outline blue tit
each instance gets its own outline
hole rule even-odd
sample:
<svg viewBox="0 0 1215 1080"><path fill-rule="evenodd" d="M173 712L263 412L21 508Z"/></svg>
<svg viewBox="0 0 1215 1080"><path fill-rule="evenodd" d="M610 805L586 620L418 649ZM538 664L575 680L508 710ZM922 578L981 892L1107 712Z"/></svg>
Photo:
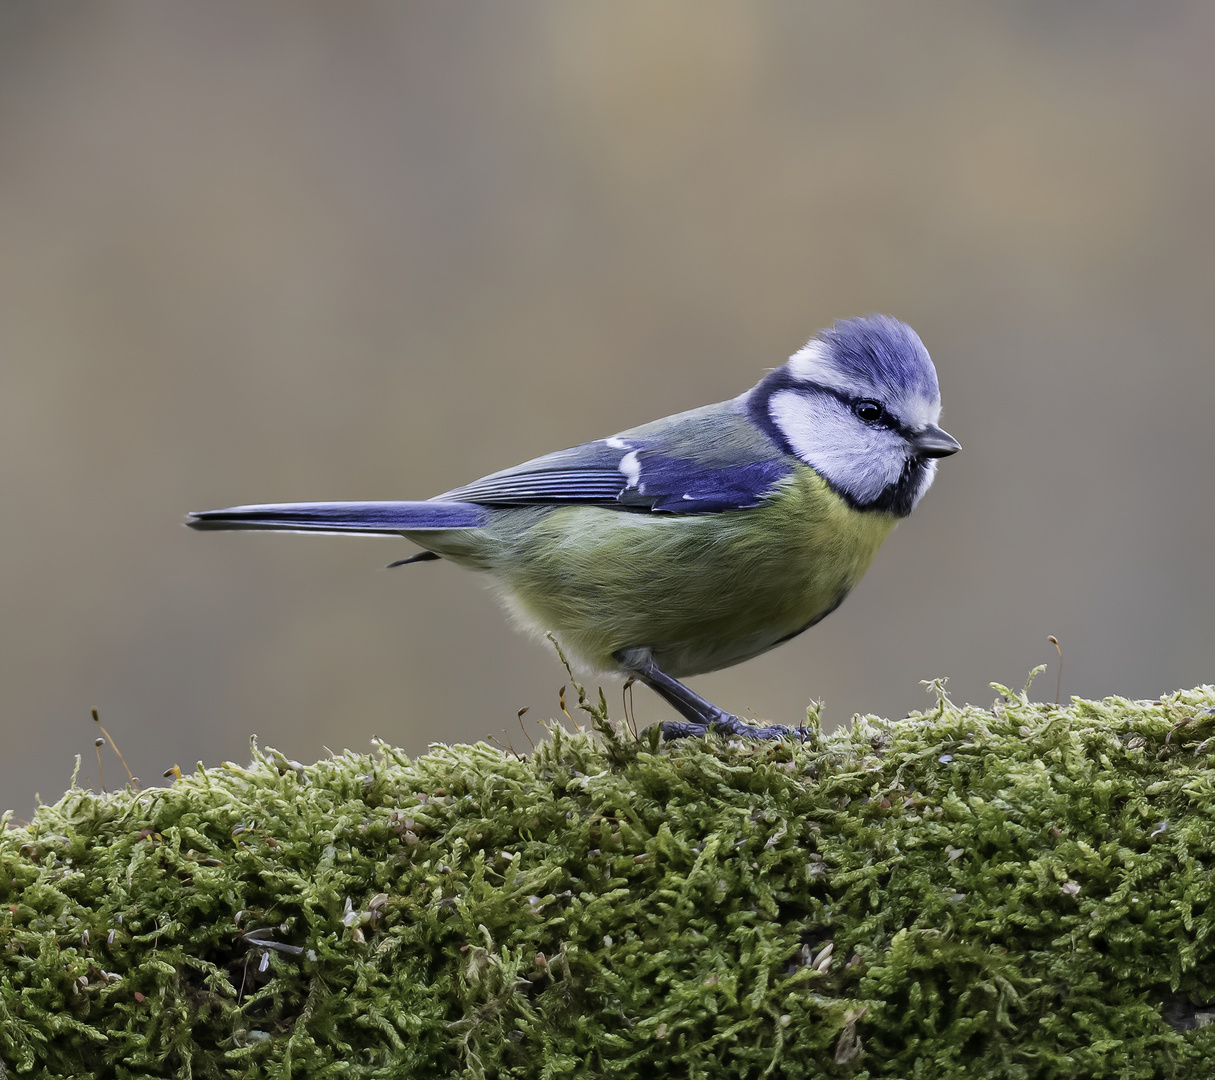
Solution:
<svg viewBox="0 0 1215 1080"><path fill-rule="evenodd" d="M553 635L569 656L592 672L620 672L644 682L686 719L663 725L666 739L709 732L771 738L790 733L786 727L753 727L697 695L677 678L733 666L794 638L836 609L864 574L891 528L913 510L934 480L937 459L954 454L961 445L937 425L941 407L935 366L914 330L892 317L874 315L835 323L739 397L668 417L500 471L425 501L333 502L247 505L190 514L192 528L400 534L425 550L402 563L442 558L489 575L515 620L534 632Z"/></svg>

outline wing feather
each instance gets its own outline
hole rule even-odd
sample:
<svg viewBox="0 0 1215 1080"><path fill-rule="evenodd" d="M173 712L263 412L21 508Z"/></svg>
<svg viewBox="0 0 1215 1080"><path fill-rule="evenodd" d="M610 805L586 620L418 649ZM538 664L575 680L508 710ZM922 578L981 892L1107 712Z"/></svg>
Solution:
<svg viewBox="0 0 1215 1080"><path fill-rule="evenodd" d="M708 513L754 506L766 499L791 470L794 461L746 418L735 402L725 402L541 457L444 493L436 498L486 506L521 506L541 504L601 505L625 510L688 514Z"/></svg>

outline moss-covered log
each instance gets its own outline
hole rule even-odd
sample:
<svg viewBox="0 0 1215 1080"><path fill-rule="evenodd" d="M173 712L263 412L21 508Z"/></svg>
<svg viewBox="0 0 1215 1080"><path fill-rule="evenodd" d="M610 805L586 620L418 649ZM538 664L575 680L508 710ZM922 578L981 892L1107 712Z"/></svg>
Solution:
<svg viewBox="0 0 1215 1080"><path fill-rule="evenodd" d="M1118 699L1044 706L1006 689L991 711L949 704L897 721L858 717L848 729L797 745L699 740L667 745L598 723L600 734L557 731L526 759L482 745L441 748L412 761L386 746L301 767L272 751L255 753L251 765L201 769L163 789L96 794L78 789L0 836L0 1060L10 1076L593 1077L1209 1077L1215 1057L1215 1026L1203 1026L1215 986L1215 689L1206 687L1145 704Z"/></svg>

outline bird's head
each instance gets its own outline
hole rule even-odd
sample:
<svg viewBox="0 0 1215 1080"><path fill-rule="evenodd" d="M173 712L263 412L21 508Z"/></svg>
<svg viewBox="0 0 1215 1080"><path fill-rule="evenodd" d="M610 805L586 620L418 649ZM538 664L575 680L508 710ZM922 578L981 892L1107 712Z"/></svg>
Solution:
<svg viewBox="0 0 1215 1080"><path fill-rule="evenodd" d="M925 347L910 326L888 316L874 315L839 322L820 333L752 390L747 405L754 420L787 451L817 471L841 497L856 508L908 515L932 483L937 459L955 453L961 445L937 425L941 407L936 371Z"/></svg>

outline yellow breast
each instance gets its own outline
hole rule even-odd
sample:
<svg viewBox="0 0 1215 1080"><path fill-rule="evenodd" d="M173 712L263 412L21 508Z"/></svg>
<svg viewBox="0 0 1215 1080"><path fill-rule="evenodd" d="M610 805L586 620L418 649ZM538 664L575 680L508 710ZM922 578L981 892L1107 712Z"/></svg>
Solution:
<svg viewBox="0 0 1215 1080"><path fill-rule="evenodd" d="M860 579L897 519L891 514L854 511L810 468L799 465L778 494L756 508L700 515L630 513L599 507L564 507L543 512L525 511L489 530L497 541L467 561L494 574L511 609L530 629L553 633L568 652L594 670L614 669L613 653L624 648L649 647L659 667L676 677L722 668L755 656L807 628L833 610Z"/></svg>

